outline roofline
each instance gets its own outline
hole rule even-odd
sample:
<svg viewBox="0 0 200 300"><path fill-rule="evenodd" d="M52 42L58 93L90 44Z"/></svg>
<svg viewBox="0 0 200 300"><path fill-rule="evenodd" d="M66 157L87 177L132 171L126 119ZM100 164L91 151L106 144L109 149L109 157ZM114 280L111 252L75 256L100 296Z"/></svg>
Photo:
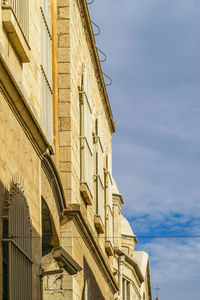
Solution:
<svg viewBox="0 0 200 300"><path fill-rule="evenodd" d="M115 131L115 124L113 118L113 116L109 100L106 88L104 79L100 62L99 57L96 46L93 30L89 12L88 7L86 0L81 1L79 0L78 1L79 6L83 8L84 20L86 21L87 29L88 27L89 38L91 39L89 39L93 52L95 60L95 61L99 75L100 82L102 89L103 94L104 96L105 102L110 119L110 124L112 129L112 133L116 132ZM83 17L82 13L81 16L82 17Z"/></svg>

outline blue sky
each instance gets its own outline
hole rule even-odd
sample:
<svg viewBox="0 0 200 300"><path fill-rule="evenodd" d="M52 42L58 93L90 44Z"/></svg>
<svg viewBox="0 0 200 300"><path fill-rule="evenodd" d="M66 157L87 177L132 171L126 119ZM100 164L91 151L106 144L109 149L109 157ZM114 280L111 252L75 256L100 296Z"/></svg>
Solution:
<svg viewBox="0 0 200 300"><path fill-rule="evenodd" d="M125 200L123 212L129 220L136 235L200 235L200 100L200 0L95 0L94 4L90 6L91 19L101 27L101 35L95 38L97 46L107 54L107 61L102 64L103 71L113 78L113 86L108 88L114 118L116 122L116 132L113 138L113 173L119 189L123 193ZM151 274L153 294L155 300L155 294L154 287L160 286L159 300L180 300L198 299L200 292L200 239L140 239L137 248L145 250L150 253Z"/></svg>

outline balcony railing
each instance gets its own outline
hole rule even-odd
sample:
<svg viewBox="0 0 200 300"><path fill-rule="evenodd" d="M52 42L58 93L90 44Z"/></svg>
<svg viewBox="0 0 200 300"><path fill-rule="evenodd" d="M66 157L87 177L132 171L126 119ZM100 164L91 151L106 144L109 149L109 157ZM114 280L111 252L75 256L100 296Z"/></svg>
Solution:
<svg viewBox="0 0 200 300"><path fill-rule="evenodd" d="M6 7L6 6L11 7L20 26L23 33L28 42L29 38L29 0L3 0L3 6Z"/></svg>

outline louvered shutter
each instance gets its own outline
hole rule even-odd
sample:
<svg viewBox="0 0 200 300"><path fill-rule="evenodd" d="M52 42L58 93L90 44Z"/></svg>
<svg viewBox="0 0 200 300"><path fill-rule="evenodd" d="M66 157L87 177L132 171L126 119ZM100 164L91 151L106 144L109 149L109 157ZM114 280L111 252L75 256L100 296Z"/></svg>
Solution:
<svg viewBox="0 0 200 300"><path fill-rule="evenodd" d="M84 65L83 78L83 83L81 96L80 111L80 132L81 138L80 136L81 158L80 170L81 176L81 182L86 183L92 196L93 196L94 185L93 158L94 144L93 146L92 123L92 107L91 102L92 104L91 94L90 81L88 68Z"/></svg>
<svg viewBox="0 0 200 300"><path fill-rule="evenodd" d="M89 69L87 65L87 64L86 62L84 69L83 80L84 90L86 98L86 99L91 110L92 110L92 104L91 87L90 78Z"/></svg>
<svg viewBox="0 0 200 300"><path fill-rule="evenodd" d="M97 174L97 178L96 182L97 186L96 203L97 207L97 214L100 215L101 219L104 225L105 221L104 212L105 208L104 189L104 178L103 159L103 155L102 136L102 126L101 117L101 113L99 110L98 114L97 123L97 130L96 134L97 134L96 142L97 162L97 168L96 172Z"/></svg>
<svg viewBox="0 0 200 300"><path fill-rule="evenodd" d="M52 87L52 41L51 22L50 5L48 0L41 0L41 67L42 75L41 73L42 79L41 81L42 85L42 104L43 102L42 109L42 115L43 123L45 127L45 130L49 138L53 141L53 105L52 100L53 102L52 95L53 94Z"/></svg>
<svg viewBox="0 0 200 300"><path fill-rule="evenodd" d="M84 102L84 134L90 150L92 153L93 149L93 144L92 127L92 113L88 104L86 100Z"/></svg>

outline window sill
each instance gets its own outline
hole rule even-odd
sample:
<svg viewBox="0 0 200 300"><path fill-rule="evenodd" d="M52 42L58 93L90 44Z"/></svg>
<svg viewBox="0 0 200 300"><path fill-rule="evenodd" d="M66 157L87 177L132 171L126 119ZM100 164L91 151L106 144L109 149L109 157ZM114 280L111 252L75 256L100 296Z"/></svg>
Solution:
<svg viewBox="0 0 200 300"><path fill-rule="evenodd" d="M94 222L96 229L99 234L103 234L104 232L104 226L101 218L100 215L95 215L94 218Z"/></svg>
<svg viewBox="0 0 200 300"><path fill-rule="evenodd" d="M30 49L25 38L23 34L16 18L11 7L9 6L3 6L2 9L2 22L5 29L8 35L8 38L11 42L22 62L22 63L26 63L30 62L29 55Z"/></svg>
<svg viewBox="0 0 200 300"><path fill-rule="evenodd" d="M91 194L87 184L85 183L81 183L80 186L80 191L87 205L92 205L92 202L93 198Z"/></svg>
<svg viewBox="0 0 200 300"><path fill-rule="evenodd" d="M109 256L113 256L114 254L113 246L112 246L111 242L107 240L105 243L105 249L108 255Z"/></svg>

